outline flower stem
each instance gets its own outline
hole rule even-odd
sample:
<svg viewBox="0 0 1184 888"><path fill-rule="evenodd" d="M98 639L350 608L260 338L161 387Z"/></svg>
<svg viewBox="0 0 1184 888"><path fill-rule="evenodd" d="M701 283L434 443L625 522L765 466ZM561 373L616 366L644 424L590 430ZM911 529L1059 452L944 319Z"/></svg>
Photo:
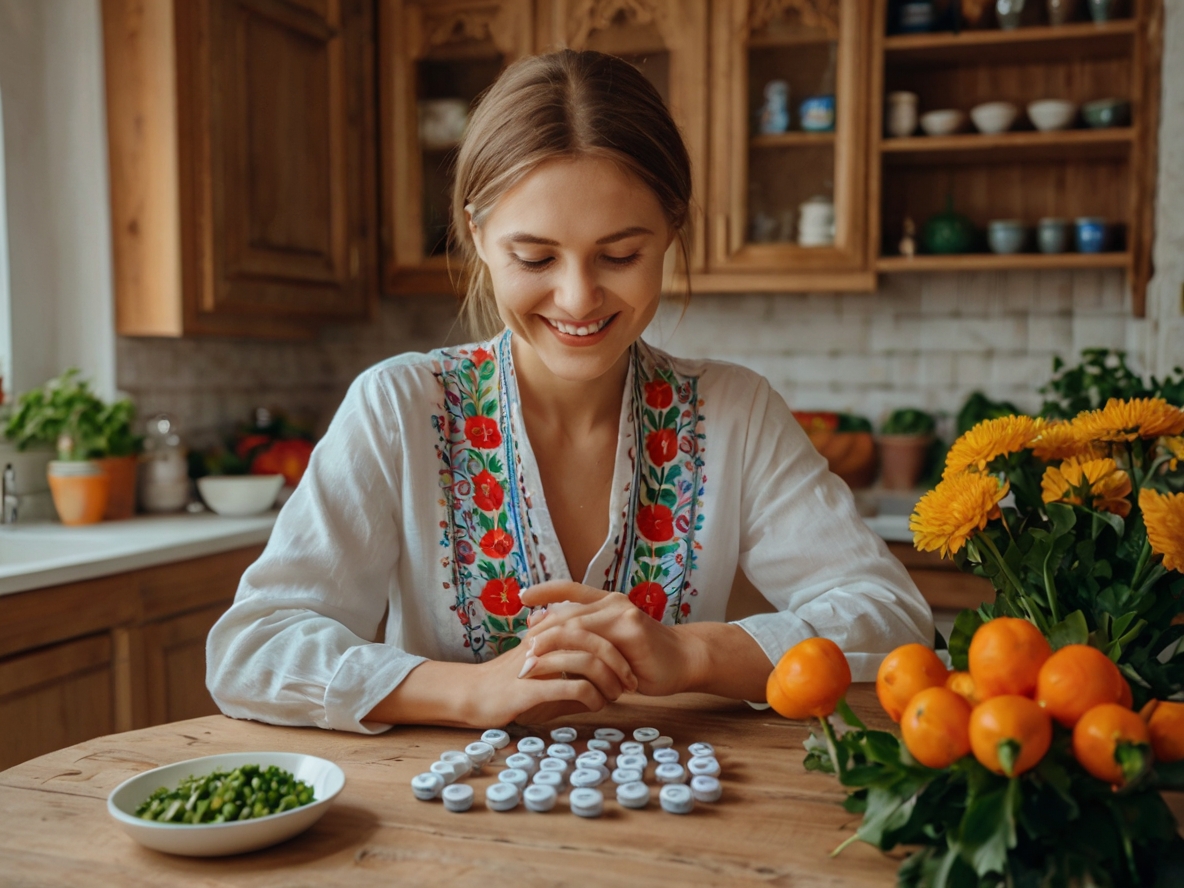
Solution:
<svg viewBox="0 0 1184 888"><path fill-rule="evenodd" d="M1019 581L1012 572L1010 568L994 543L986 533L980 532L975 535L976 540L980 540L988 550L994 557L998 566L1003 574L1013 587L1016 593L1021 599L1025 598L1023 587Z"/></svg>
<svg viewBox="0 0 1184 888"><path fill-rule="evenodd" d="M1132 580L1131 585L1132 589L1138 589L1140 579L1149 561L1151 553L1151 548L1149 540L1145 538L1144 544L1141 550Z"/></svg>

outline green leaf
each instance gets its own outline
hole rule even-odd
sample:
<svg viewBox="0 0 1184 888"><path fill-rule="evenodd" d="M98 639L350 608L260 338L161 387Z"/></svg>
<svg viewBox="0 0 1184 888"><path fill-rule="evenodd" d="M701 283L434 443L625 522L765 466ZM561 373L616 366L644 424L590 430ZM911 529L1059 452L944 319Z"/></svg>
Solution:
<svg viewBox="0 0 1184 888"><path fill-rule="evenodd" d="M1120 765L1126 786L1132 784L1149 770L1152 760L1150 747L1146 744L1132 743L1128 741L1121 741L1116 746L1114 754L1115 761Z"/></svg>
<svg viewBox="0 0 1184 888"><path fill-rule="evenodd" d="M1017 846L1016 816L1022 797L1020 780L1008 780L1007 787L990 791L975 798L967 808L959 826L959 839L963 856L971 865L980 877L991 873L1006 873L1008 852Z"/></svg>
<svg viewBox="0 0 1184 888"><path fill-rule="evenodd" d="M1009 776L1013 776L1016 762L1021 751L1021 746L1019 742L1013 739L1008 739L997 742L997 753L1000 764L1005 774Z"/></svg>
<svg viewBox="0 0 1184 888"><path fill-rule="evenodd" d="M1069 533L1074 527L1076 523L1076 514L1073 507L1063 503L1048 503L1045 508L1052 525L1051 534L1054 538Z"/></svg>
<svg viewBox="0 0 1184 888"><path fill-rule="evenodd" d="M839 700L836 706L836 711L843 720L848 726L862 730L866 730L866 726L853 711L844 697Z"/></svg>
<svg viewBox="0 0 1184 888"><path fill-rule="evenodd" d="M976 610L963 610L956 618L949 640L949 652L954 669L964 671L968 669L968 650L973 635L984 622L983 618Z"/></svg>
<svg viewBox="0 0 1184 888"><path fill-rule="evenodd" d="M476 406L471 401L465 400L462 406L462 413L467 418L475 417L477 414Z"/></svg>
<svg viewBox="0 0 1184 888"><path fill-rule="evenodd" d="M676 508L678 500L676 492L671 487L663 486L658 495L658 502L666 506L672 510Z"/></svg>
<svg viewBox="0 0 1184 888"><path fill-rule="evenodd" d="M885 833L897 828L907 821L916 803L916 795L903 798L894 790L873 787L868 790L867 808L864 818L857 831L858 838L887 851L895 843L883 846Z"/></svg>
<svg viewBox="0 0 1184 888"><path fill-rule="evenodd" d="M1062 621L1051 627L1048 638L1050 645L1054 651L1070 644L1088 644L1089 630L1084 613L1079 609L1065 617Z"/></svg>
<svg viewBox="0 0 1184 888"><path fill-rule="evenodd" d="M673 427L675 424L680 411L679 406L673 406L663 415L661 423L661 427L666 428Z"/></svg>
<svg viewBox="0 0 1184 888"><path fill-rule="evenodd" d="M488 470L495 475L499 475L503 474L503 466L497 455L490 455L487 465Z"/></svg>
<svg viewBox="0 0 1184 888"><path fill-rule="evenodd" d="M496 363L491 360L482 363L479 372L479 379L482 381L489 381L493 376L496 369Z"/></svg>
<svg viewBox="0 0 1184 888"><path fill-rule="evenodd" d="M1118 538L1122 539L1125 532L1125 522L1121 517L1109 512L1100 512L1089 509L1083 509L1092 516L1091 536L1096 541L1103 531L1108 528L1114 531Z"/></svg>
<svg viewBox="0 0 1184 888"><path fill-rule="evenodd" d="M481 415L490 418L496 418L498 406L496 399L490 399L485 401L481 405Z"/></svg>

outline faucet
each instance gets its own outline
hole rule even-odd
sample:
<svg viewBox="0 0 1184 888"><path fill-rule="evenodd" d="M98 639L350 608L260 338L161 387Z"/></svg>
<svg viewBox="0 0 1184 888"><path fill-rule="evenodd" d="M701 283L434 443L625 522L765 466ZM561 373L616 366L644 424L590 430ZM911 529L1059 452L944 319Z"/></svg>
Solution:
<svg viewBox="0 0 1184 888"><path fill-rule="evenodd" d="M15 523L17 520L19 504L19 498L15 492L16 486L15 468L10 463L5 466L0 487L0 523L5 524Z"/></svg>

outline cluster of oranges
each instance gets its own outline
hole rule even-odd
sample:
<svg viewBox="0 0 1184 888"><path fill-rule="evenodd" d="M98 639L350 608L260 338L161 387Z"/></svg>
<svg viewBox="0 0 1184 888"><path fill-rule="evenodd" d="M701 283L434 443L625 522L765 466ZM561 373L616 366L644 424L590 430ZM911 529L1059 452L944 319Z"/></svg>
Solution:
<svg viewBox="0 0 1184 888"><path fill-rule="evenodd" d="M1033 624L1023 619L999 617L980 626L969 648L969 672L950 671L931 649L919 644L902 645L887 656L877 673L876 696L889 716L900 724L903 741L918 763L941 770L971 752L982 765L1000 775L1017 776L1039 764L1052 743L1054 720L1073 732L1072 745L1076 760L1094 777L1120 786L1140 769L1118 753L1125 744L1150 751L1158 761L1170 762L1184 759L1184 703L1153 700L1139 713L1132 712L1130 687L1114 663L1097 649L1081 644L1069 644L1053 653L1047 640ZM790 649L773 670L767 684L767 701L779 714L796 720L831 715L851 684L851 672L840 647L826 638L809 638Z"/></svg>
<svg viewBox="0 0 1184 888"><path fill-rule="evenodd" d="M877 696L888 715L900 724L904 744L917 761L931 768L944 768L971 752L983 766L1000 775L1017 776L1037 765L1051 746L1054 720L1072 731L1072 749L1077 760L1093 777L1121 786L1139 770L1136 760L1117 755L1123 745L1146 748L1161 762L1184 759L1184 703L1153 701L1140 713L1132 712L1130 687L1114 663L1099 650L1083 644L1068 644L1054 653L1042 633L1027 620L1001 616L980 626L969 647L968 672L949 671L931 649L916 643L895 649L881 664L876 681Z"/></svg>

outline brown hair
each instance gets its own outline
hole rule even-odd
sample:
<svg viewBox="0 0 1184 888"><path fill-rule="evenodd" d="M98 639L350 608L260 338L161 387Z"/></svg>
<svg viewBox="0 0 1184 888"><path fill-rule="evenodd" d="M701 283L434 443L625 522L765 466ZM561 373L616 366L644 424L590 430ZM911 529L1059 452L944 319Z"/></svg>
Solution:
<svg viewBox="0 0 1184 888"><path fill-rule="evenodd" d="M462 259L460 282L464 295L461 311L470 333L483 338L494 335L503 326L496 309L489 272L477 254L465 215L467 207L478 225L500 197L537 166L547 160L594 155L608 156L622 163L654 192L677 236L684 260L689 260L691 179L690 161L680 133L656 89L638 70L624 60L600 52L564 50L521 60L508 67L482 97L471 118L458 156L452 203L452 240Z"/></svg>

